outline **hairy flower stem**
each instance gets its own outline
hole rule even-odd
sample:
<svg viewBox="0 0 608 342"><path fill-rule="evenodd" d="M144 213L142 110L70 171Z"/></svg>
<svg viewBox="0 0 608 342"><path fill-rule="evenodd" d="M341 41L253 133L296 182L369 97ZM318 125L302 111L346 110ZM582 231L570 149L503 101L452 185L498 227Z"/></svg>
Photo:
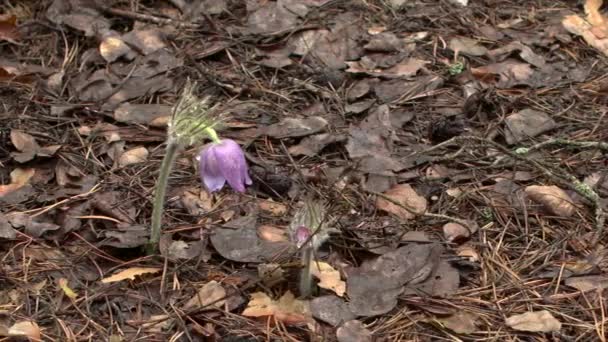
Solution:
<svg viewBox="0 0 608 342"><path fill-rule="evenodd" d="M305 298L310 297L312 292L313 279L312 281L313 253L312 246L307 245L302 248L302 263L303 268L301 272L300 277L299 285L300 295Z"/></svg>
<svg viewBox="0 0 608 342"><path fill-rule="evenodd" d="M181 146L178 142L173 139L169 139L166 149L166 153L161 164L160 172L156 184L155 195L153 205L153 210L151 220L151 232L150 239L146 248L147 254L154 254L158 249L158 244L160 240L161 232L162 215L164 210L164 201L170 172Z"/></svg>
<svg viewBox="0 0 608 342"><path fill-rule="evenodd" d="M217 133L214 129L210 127L206 127L204 131L205 131L210 139L215 143L220 143L221 141L217 134Z"/></svg>

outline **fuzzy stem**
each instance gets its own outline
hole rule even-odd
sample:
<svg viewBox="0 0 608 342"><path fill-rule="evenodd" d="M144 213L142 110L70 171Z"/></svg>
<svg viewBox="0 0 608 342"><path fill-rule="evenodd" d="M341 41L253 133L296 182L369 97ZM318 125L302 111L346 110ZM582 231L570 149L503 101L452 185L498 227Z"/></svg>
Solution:
<svg viewBox="0 0 608 342"><path fill-rule="evenodd" d="M305 298L310 297L312 293L312 282L313 284L312 275L313 253L312 246L308 245L302 248L302 260L303 268L301 272L299 285L300 295Z"/></svg>
<svg viewBox="0 0 608 342"><path fill-rule="evenodd" d="M218 136L216 131L211 127L207 127L206 126L205 131L211 140L215 143L220 143L221 141L221 140Z"/></svg>
<svg viewBox="0 0 608 342"><path fill-rule="evenodd" d="M166 149L166 153L161 164L160 172L156 184L155 195L153 205L153 210L151 220L151 233L149 242L146 248L148 254L153 254L157 251L159 240L160 242L162 217L164 206L164 200L165 198L169 175L179 150L180 146L178 142L172 139L168 140Z"/></svg>

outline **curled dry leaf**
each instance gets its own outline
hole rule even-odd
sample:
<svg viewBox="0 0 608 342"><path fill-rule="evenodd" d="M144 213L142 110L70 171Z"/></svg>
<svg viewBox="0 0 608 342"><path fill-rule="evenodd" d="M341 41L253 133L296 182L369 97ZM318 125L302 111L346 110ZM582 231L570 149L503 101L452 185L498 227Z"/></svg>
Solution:
<svg viewBox="0 0 608 342"><path fill-rule="evenodd" d="M313 266L311 266L311 271L314 276L320 280L318 286L335 292L338 296L342 297L346 290L346 283L340 279L340 272L327 263L323 262L315 262Z"/></svg>
<svg viewBox="0 0 608 342"><path fill-rule="evenodd" d="M226 291L217 281L213 280L202 286L194 296L184 305L183 310L200 309L204 309L206 306L208 310L213 307L220 308L225 304Z"/></svg>
<svg viewBox="0 0 608 342"><path fill-rule="evenodd" d="M6 185L0 185L0 198L1 198L17 190L27 184L28 184L29 180L33 177L35 173L35 169L30 169L32 168L26 169L17 168L12 171L10 175L11 179L11 183Z"/></svg>
<svg viewBox="0 0 608 342"><path fill-rule="evenodd" d="M372 342L372 334L363 324L363 323L357 320L352 320L345 323L339 328L337 330L336 334L339 342Z"/></svg>
<svg viewBox="0 0 608 342"><path fill-rule="evenodd" d="M31 321L22 321L14 324L8 329L8 335L18 337L27 337L29 341L33 342L38 341L42 341L41 336L40 328L35 322Z"/></svg>
<svg viewBox="0 0 608 342"><path fill-rule="evenodd" d="M118 164L120 167L124 167L130 165L145 162L147 159L149 154L148 150L144 147L139 147L126 151L119 157Z"/></svg>
<svg viewBox="0 0 608 342"><path fill-rule="evenodd" d="M470 235L469 229L462 225L454 222L448 222L443 227L444 238L445 237L447 241L452 242L456 240L465 239L469 237Z"/></svg>
<svg viewBox="0 0 608 342"><path fill-rule="evenodd" d="M161 271L161 269L159 268L135 267L129 268L119 272L109 277L107 277L101 280L102 283L111 283L129 279L134 280L136 276L147 274L153 274Z"/></svg>
<svg viewBox="0 0 608 342"><path fill-rule="evenodd" d="M379 209L397 216L405 220L410 220L415 218L416 214L423 214L427 208L427 200L423 197L417 194L415 190L409 184L398 184L384 193L385 196L402 205L403 207L393 203L388 200L378 196L376 203L376 205Z"/></svg>
<svg viewBox="0 0 608 342"><path fill-rule="evenodd" d="M278 320L288 324L295 324L308 323L312 322L312 317L310 311L308 302L296 299L294 295L288 290L277 302L273 300L264 293L259 292L253 293L247 307L243 312L242 315L248 317L256 317L273 316Z"/></svg>
<svg viewBox="0 0 608 342"><path fill-rule="evenodd" d="M268 200L263 200L259 202L259 206L262 211L269 213L273 216L282 216L286 214L287 212L287 208L284 204Z"/></svg>
<svg viewBox="0 0 608 342"><path fill-rule="evenodd" d="M512 316L506 319L506 324L510 327L518 331L541 332L546 332L559 331L561 328L561 323L548 311L544 310L542 311L534 311Z"/></svg>
<svg viewBox="0 0 608 342"><path fill-rule="evenodd" d="M526 195L533 201L540 204L548 211L557 216L565 217L569 217L573 215L575 211L575 207L572 200L564 190L556 186L539 186L533 185L525 188Z"/></svg>

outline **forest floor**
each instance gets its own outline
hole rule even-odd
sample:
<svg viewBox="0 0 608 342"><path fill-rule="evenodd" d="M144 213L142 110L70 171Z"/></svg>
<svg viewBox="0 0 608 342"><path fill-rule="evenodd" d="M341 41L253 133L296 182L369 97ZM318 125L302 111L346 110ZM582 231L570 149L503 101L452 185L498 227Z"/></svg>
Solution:
<svg viewBox="0 0 608 342"><path fill-rule="evenodd" d="M385 0L149 0L62 0L28 1L4 0L0 10L0 337L53 341L606 341L608 321L608 231L604 217L608 207L608 47L608 21L603 17L602 1L527 1ZM218 135L238 142L244 150L253 184L240 194L227 186L211 194L201 184L196 156L207 141L198 141L180 152L170 176L158 255L146 255L155 184L165 151L166 125L188 79L196 85L195 93L225 115ZM331 237L314 255L315 288L312 297L302 297L297 285L301 259L289 228L295 213L307 202L323 203Z"/></svg>

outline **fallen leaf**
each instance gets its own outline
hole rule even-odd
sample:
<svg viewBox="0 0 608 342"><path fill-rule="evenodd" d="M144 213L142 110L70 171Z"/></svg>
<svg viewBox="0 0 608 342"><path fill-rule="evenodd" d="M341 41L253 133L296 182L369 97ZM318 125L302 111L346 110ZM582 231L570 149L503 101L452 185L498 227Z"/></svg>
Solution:
<svg viewBox="0 0 608 342"><path fill-rule="evenodd" d="M106 238L101 244L104 245L111 246L119 248L132 248L141 246L147 243L149 238L149 228L146 226L131 226L133 227L123 228L123 229L114 231L110 230L106 230L104 234Z"/></svg>
<svg viewBox="0 0 608 342"><path fill-rule="evenodd" d="M506 320L506 324L510 327L518 331L539 332L548 332L559 331L561 328L561 324L547 309L542 311L534 311L508 317Z"/></svg>
<svg viewBox="0 0 608 342"><path fill-rule="evenodd" d="M183 310L202 309L211 309L212 307L219 308L223 307L226 302L225 298L226 296L226 292L222 285L216 281L212 280L202 286L194 296L183 305Z"/></svg>
<svg viewBox="0 0 608 342"><path fill-rule="evenodd" d="M471 334L477 331L476 322L478 319L477 315L469 312L462 311L458 311L458 312L450 316L437 319L442 325L451 330L459 334Z"/></svg>
<svg viewBox="0 0 608 342"><path fill-rule="evenodd" d="M32 160L40 150L40 147L33 136L24 132L17 130L11 130L11 142L19 152L12 153L13 157L17 162L22 163Z"/></svg>
<svg viewBox="0 0 608 342"><path fill-rule="evenodd" d="M313 317L332 325L335 327L339 326L348 321L355 319L357 317L350 310L348 305L343 299L333 295L322 296L314 298L310 303L310 307Z"/></svg>
<svg viewBox="0 0 608 342"><path fill-rule="evenodd" d="M0 41L4 40L12 43L17 45L17 40L20 39L20 35L16 25L16 19L17 19L15 15L2 15L0 18Z"/></svg>
<svg viewBox="0 0 608 342"><path fill-rule="evenodd" d="M557 216L564 217L569 217L573 215L576 209L572 200L564 190L556 186L541 186L533 185L525 188L525 193L531 200L540 204L548 211Z"/></svg>
<svg viewBox="0 0 608 342"><path fill-rule="evenodd" d="M266 212L272 215L273 216L282 216L286 214L287 212L287 207L286 205L281 203L268 200L262 200L258 203L261 210Z"/></svg>
<svg viewBox="0 0 608 342"><path fill-rule="evenodd" d="M172 320L169 315L160 314L162 315L151 315L148 321L135 321L127 320L127 323L135 325L141 325L141 328L147 332L151 332L160 333L164 330L169 328L173 322L173 318ZM123 340L120 336L118 342L122 342Z"/></svg>
<svg viewBox="0 0 608 342"><path fill-rule="evenodd" d="M384 193L384 195L398 203L409 209L407 210L379 196L377 197L376 206L381 210L395 215L404 220L410 220L416 217L416 215L425 213L427 208L427 200L423 197L417 194L415 190L408 184L398 184Z"/></svg>
<svg viewBox="0 0 608 342"><path fill-rule="evenodd" d="M529 64L520 62L513 59L508 59L504 61L470 69L473 76L482 82L488 84L495 84L497 88L510 88L519 85L530 85L530 79L534 72L531 68Z"/></svg>
<svg viewBox="0 0 608 342"><path fill-rule="evenodd" d="M361 73L376 77L395 78L405 78L413 76L429 62L423 60L412 58L410 58L389 68L383 69L379 69L375 68L371 69L364 65L360 61L354 62L345 62L348 66L346 72L353 73Z"/></svg>
<svg viewBox="0 0 608 342"><path fill-rule="evenodd" d="M505 138L507 143L511 145L536 136L547 131L554 129L557 125L555 121L546 113L531 109L525 109L518 112L510 114L505 120Z"/></svg>
<svg viewBox="0 0 608 342"><path fill-rule="evenodd" d="M565 284L574 288L578 290L583 291L596 290L601 291L604 289L608 288L608 276L600 275L590 275L588 276L572 277L565 279Z"/></svg>
<svg viewBox="0 0 608 342"><path fill-rule="evenodd" d="M31 341L42 341L41 336L40 328L35 322L31 321L22 321L14 324L8 329L9 336L22 337L27 337Z"/></svg>
<svg viewBox="0 0 608 342"><path fill-rule="evenodd" d="M148 55L166 47L166 45L163 33L159 30L155 29L147 29L143 30L135 29L122 36L122 40L127 44L135 48L136 50L144 55Z"/></svg>
<svg viewBox="0 0 608 342"><path fill-rule="evenodd" d="M3 239L13 239L17 236L17 231L11 226L8 220L4 214L0 213L0 238Z"/></svg>
<svg viewBox="0 0 608 342"><path fill-rule="evenodd" d="M24 228L24 232L28 235L36 237L40 237L44 235L47 231L57 231L60 227L59 225L49 222L39 221L33 218L29 215L25 213L21 212L13 212L6 215L9 222L14 228Z"/></svg>
<svg viewBox="0 0 608 342"><path fill-rule="evenodd" d="M112 35L109 35L103 38L99 46L99 51L101 55L106 61L106 62L111 63L130 52L133 53L133 50L116 34Z"/></svg>
<svg viewBox="0 0 608 342"><path fill-rule="evenodd" d="M372 342L372 334L363 324L363 323L357 320L352 320L345 323L337 329L336 334L338 342Z"/></svg>
<svg viewBox="0 0 608 342"><path fill-rule="evenodd" d="M325 129L328 124L327 120L318 116L301 119L295 118L286 118L275 124L266 127L261 130L263 134L279 139L291 137L300 137L315 134Z"/></svg>
<svg viewBox="0 0 608 342"><path fill-rule="evenodd" d="M175 241L171 240L168 247L165 249L161 248L161 254L165 256L171 260L185 260L192 259L197 257L203 252L204 248L204 241L200 240L189 242L179 240Z"/></svg>
<svg viewBox="0 0 608 342"><path fill-rule="evenodd" d="M343 135L339 135L328 133L324 133L307 137L303 139L298 145L292 146L287 150L291 155L296 156L304 155L309 156L316 156L328 145L337 142L341 142L347 140Z"/></svg>
<svg viewBox="0 0 608 342"><path fill-rule="evenodd" d="M59 287L63 290L64 294L71 299L75 299L77 298L77 294L68 286L68 280L64 278L60 278L58 281L58 283Z"/></svg>
<svg viewBox="0 0 608 342"><path fill-rule="evenodd" d="M0 185L0 199L28 184L30 180L34 175L36 171L32 168L25 169L17 168L12 171L10 175L11 179L11 183L6 185Z"/></svg>
<svg viewBox="0 0 608 342"><path fill-rule="evenodd" d="M118 164L121 167L123 167L131 165L146 162L149 154L148 150L144 147L138 147L126 151L119 157Z"/></svg>
<svg viewBox="0 0 608 342"><path fill-rule="evenodd" d="M289 241L289 237L287 235L286 230L281 228L269 225L263 225L257 228L258 234L260 238L266 241L273 242L284 242Z"/></svg>
<svg viewBox="0 0 608 342"><path fill-rule="evenodd" d="M184 190L183 194L179 197L182 204L188 212L190 214L196 216L200 216L208 213L212 210L214 205L213 196L203 188L199 186L199 187L188 188Z"/></svg>
<svg viewBox="0 0 608 342"><path fill-rule="evenodd" d="M488 51L488 49L481 45L479 40L477 40L465 37L455 37L450 40L449 44L449 48L453 51L459 53L472 56L481 56L485 55Z"/></svg>
<svg viewBox="0 0 608 342"><path fill-rule="evenodd" d="M272 316L278 320L288 324L294 324L311 323L312 321L308 302L296 299L294 295L288 290L278 301L274 301L264 293L258 292L251 294L251 299L244 311L242 313L243 316L250 317L257 317Z"/></svg>
<svg viewBox="0 0 608 342"><path fill-rule="evenodd" d="M470 235L469 229L462 225L454 222L448 222L443 227L444 238L445 237L447 241L452 242L456 240L465 239L469 237Z"/></svg>
<svg viewBox="0 0 608 342"><path fill-rule="evenodd" d="M268 241L259 236L256 227L257 218L247 216L238 218L227 223L223 227L215 229L210 238L212 244L216 251L223 257L232 261L245 262L263 262L274 258L283 253L288 253L294 248L289 242L283 241Z"/></svg>
<svg viewBox="0 0 608 342"><path fill-rule="evenodd" d="M171 116L171 108L170 106L154 104L136 104L124 103L115 110L113 116L117 121L127 123L136 123L149 125L153 127L166 127Z"/></svg>
<svg viewBox="0 0 608 342"><path fill-rule="evenodd" d="M465 258L470 262L479 262L480 259L479 254L473 246L466 244L464 245L458 246L456 253L459 257Z"/></svg>
<svg viewBox="0 0 608 342"><path fill-rule="evenodd" d="M263 282L266 286L271 287L281 282L285 279L284 277L285 271L281 268L279 264L271 263L266 264L262 264L258 265L257 269L258 271L258 275Z"/></svg>
<svg viewBox="0 0 608 342"><path fill-rule="evenodd" d="M105 278L100 281L103 283L111 283L125 280L129 279L134 281L136 276L147 274L152 274L160 272L162 270L159 268L137 267L131 267L133 268L128 268L117 273L111 276Z"/></svg>
<svg viewBox="0 0 608 342"><path fill-rule="evenodd" d="M315 262L313 266L311 266L311 272L314 276L320 280L318 286L335 292L338 296L343 297L346 290L346 283L342 281L340 276L340 272L327 263L323 262Z"/></svg>
<svg viewBox="0 0 608 342"><path fill-rule="evenodd" d="M606 55L608 55L608 22L604 16L599 11L600 8L603 2L602 0L587 0L585 3L585 8L586 18L583 18L577 15L569 15L564 17L562 24L567 31L576 35L582 36L585 41L591 46L597 49Z"/></svg>
<svg viewBox="0 0 608 342"><path fill-rule="evenodd" d="M489 51L488 54L491 57L495 59L501 55L508 55L515 51L519 51L519 56L525 61L533 65L538 68L543 68L546 64L545 60L542 56L535 54L530 47L523 44L520 42L516 41L508 44L502 47Z"/></svg>

